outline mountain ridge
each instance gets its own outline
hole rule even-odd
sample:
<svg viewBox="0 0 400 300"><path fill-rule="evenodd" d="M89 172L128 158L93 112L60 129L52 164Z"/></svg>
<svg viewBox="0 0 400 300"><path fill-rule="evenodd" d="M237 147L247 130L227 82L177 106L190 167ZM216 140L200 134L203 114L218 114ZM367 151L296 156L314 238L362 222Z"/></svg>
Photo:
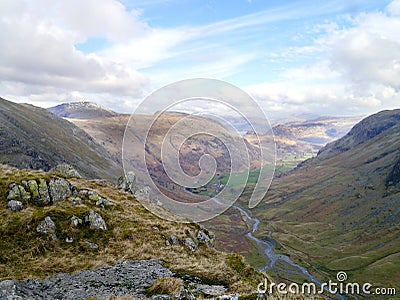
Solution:
<svg viewBox="0 0 400 300"><path fill-rule="evenodd" d="M84 131L75 125L55 115L44 109L28 104L17 104L0 98L0 162L21 168L42 169L47 171L61 163L67 163L73 166L82 175L91 178L101 178L113 180L122 175L122 169L113 159L110 154L89 135Z"/></svg>
<svg viewBox="0 0 400 300"><path fill-rule="evenodd" d="M285 175L274 180L264 202L254 209L254 213L266 224L259 234L272 236L286 247L293 256L303 259L332 276L339 270L346 271L352 280L367 281L381 285L390 285L399 288L400 274L394 267L396 259L399 255L400 205L399 165L400 153L400 110L381 112L366 118L355 126L346 136L328 145L314 158L309 159Z"/></svg>

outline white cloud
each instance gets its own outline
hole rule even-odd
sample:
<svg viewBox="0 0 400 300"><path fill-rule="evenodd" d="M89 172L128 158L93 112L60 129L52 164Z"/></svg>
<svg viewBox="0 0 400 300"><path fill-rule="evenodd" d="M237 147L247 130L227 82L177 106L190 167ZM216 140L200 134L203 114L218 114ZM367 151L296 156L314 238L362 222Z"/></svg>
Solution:
<svg viewBox="0 0 400 300"><path fill-rule="evenodd" d="M387 8L387 13L362 13L354 17L342 16L351 26L342 26L331 22L315 26L314 31L320 34L313 42L303 47L292 47L281 53L275 53L271 57L275 60L281 60L298 63L305 57L309 59L314 56L312 62L294 67L290 67L281 72L279 77L275 83L267 83L248 87L249 92L260 102L267 111L274 112L292 111L297 112L313 112L321 114L350 114L369 113L384 109L399 108L400 90L400 0L392 2Z"/></svg>
<svg viewBox="0 0 400 300"><path fill-rule="evenodd" d="M20 98L31 98L30 102L39 101L41 95L44 102L51 95L58 100L63 101L63 97L73 91L84 93L106 93L115 96L124 96L141 97L149 82L148 78L122 62L117 62L110 58L101 57L95 54L84 54L75 48L76 44L85 40L90 37L97 36L107 39L123 38L146 26L138 22L134 14L125 10L121 4L113 0L87 1L59 1L42 0L33 2L27 1L3 1L1 6L8 13L0 16L0 39L4 42L0 48L0 85L3 95L10 95L11 99Z"/></svg>
<svg viewBox="0 0 400 300"><path fill-rule="evenodd" d="M387 9L390 14L396 16L400 16L400 1L398 0L394 1L393 1L388 5Z"/></svg>

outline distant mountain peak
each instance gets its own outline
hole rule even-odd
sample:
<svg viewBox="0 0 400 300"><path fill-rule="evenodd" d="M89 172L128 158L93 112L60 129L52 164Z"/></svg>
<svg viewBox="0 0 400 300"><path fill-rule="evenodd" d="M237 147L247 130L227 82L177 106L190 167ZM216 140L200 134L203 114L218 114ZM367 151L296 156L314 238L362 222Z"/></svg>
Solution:
<svg viewBox="0 0 400 300"><path fill-rule="evenodd" d="M108 117L112 117L118 115L117 113L96 103L87 101L83 101L79 102L73 102L65 103L52 107L47 110L60 117L75 119L88 119Z"/></svg>

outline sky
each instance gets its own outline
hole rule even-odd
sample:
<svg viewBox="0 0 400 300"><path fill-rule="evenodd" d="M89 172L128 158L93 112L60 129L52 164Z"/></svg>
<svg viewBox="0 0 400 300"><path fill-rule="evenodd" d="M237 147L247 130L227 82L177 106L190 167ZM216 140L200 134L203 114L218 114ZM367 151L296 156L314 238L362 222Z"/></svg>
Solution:
<svg viewBox="0 0 400 300"><path fill-rule="evenodd" d="M269 117L304 114L327 115L354 115L369 114L385 109L400 108L400 0L307 0L292 1L260 0L120 0L35 0L0 0L0 38L2 42L0 49L0 97L16 102L27 102L44 108L66 102L91 101L120 112L132 113L142 100L156 89L179 80L202 77L224 80L248 92L259 104Z"/></svg>

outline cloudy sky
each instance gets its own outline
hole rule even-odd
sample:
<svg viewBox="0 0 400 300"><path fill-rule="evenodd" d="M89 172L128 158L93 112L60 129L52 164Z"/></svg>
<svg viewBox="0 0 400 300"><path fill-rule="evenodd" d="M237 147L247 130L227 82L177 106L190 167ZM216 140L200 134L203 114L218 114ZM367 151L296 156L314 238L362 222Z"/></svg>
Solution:
<svg viewBox="0 0 400 300"><path fill-rule="evenodd" d="M356 115L375 112L380 110L400 107L400 0L333 0L317 1L236 0L232 1L212 0L35 0L0 0L0 35L2 43L0 49L0 96L16 102L27 102L44 107L72 101L93 101L118 111L130 113L146 95L163 85L187 78L204 77L224 80L248 91L271 117L278 115L308 113L323 115Z"/></svg>

